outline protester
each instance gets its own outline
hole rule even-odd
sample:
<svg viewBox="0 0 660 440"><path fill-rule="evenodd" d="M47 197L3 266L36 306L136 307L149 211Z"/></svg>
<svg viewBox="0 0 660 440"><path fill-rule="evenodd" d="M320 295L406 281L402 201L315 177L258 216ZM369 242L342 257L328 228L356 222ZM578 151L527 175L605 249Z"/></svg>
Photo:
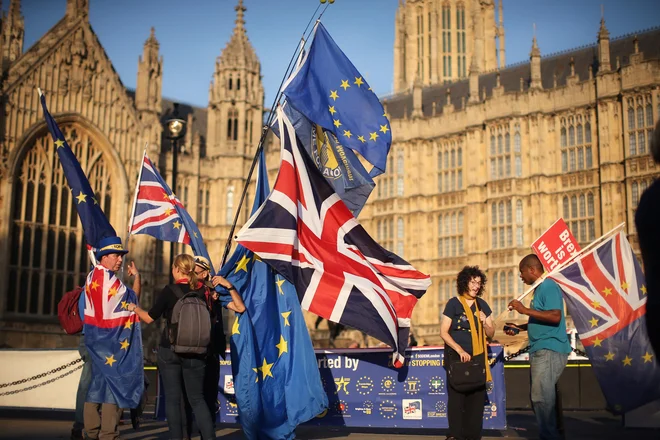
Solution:
<svg viewBox="0 0 660 440"><path fill-rule="evenodd" d="M163 382L166 399L166 414L171 439L182 439L184 435L181 404L185 385L185 394L193 410L198 427L204 440L215 439L215 431L211 414L204 397L204 377L206 366L206 354L177 354L172 350L169 333L171 327L173 310L178 300L184 295L191 293L206 303L206 289L195 273L195 261L191 255L181 254L175 257L172 272L175 283L164 287L152 308L147 312L134 304L128 304L128 310L135 312L146 325L163 316L168 322L163 332L158 353L158 366ZM219 275L213 278L214 286L220 285L231 292L232 301L225 307L239 313L245 310L243 301L230 283Z"/></svg>
<svg viewBox="0 0 660 440"><path fill-rule="evenodd" d="M441 323L441 336L445 344L445 367L448 373L448 415L449 433L447 439L480 439L482 430L484 403L486 396L486 383L489 378L489 367L486 361L487 349L485 337L492 338L495 332L491 310L488 304L481 298L487 280L485 274L476 266L466 266L457 275L457 296L450 299L445 306ZM483 382L467 391L452 373L455 368L454 364L467 363L471 361L478 362L477 369L484 372Z"/></svg>
<svg viewBox="0 0 660 440"><path fill-rule="evenodd" d="M657 224L660 217L660 179L655 179L654 183L643 193L640 199L635 216L635 221L645 274L647 294L646 313L646 323L648 335L654 351L656 362L660 362L657 357L660 353L660 229ZM658 120L651 140L650 151L656 164L660 166L660 120Z"/></svg>
<svg viewBox="0 0 660 440"><path fill-rule="evenodd" d="M81 356L88 359L91 372L89 382L79 384L77 401L85 395L85 402L83 408L83 416L86 439L113 440L120 438L118 427L123 410L116 402L115 395L101 372L91 365L89 352L90 346L94 346L95 341L86 340L83 335L84 347L84 354L81 349ZM122 268L123 257L128 251L124 249L118 237L106 237L101 240L97 247L98 250L95 255L98 263L88 277L85 289L86 294L90 296L92 302L98 304L104 304L102 296L107 294L106 286L100 286L95 280L116 279L110 290L118 292L124 289L123 283L113 275ZM138 296L141 289L140 276L135 266L132 262L128 269L128 274L135 277L133 286L135 292ZM101 383L100 387L96 387L96 398L91 398L87 388L91 387L92 382ZM85 316L85 295L83 292L79 304L83 321ZM135 364L136 372L124 371L125 376L129 376L134 373L143 374L141 362ZM98 273L99 269L106 273Z"/></svg>
<svg viewBox="0 0 660 440"><path fill-rule="evenodd" d="M568 355L571 351L566 329L562 291L554 280L547 278L534 291L533 298L529 308L517 300L510 301L509 308L529 317L528 324L518 325L507 323L508 327L528 332L530 350L531 403L539 426L541 440L552 440L564 438L557 424L556 397L556 385L567 363ZM542 264L536 255L530 254L523 258L519 264L520 277L525 284L532 285L543 275L544 271ZM515 330L506 328L505 332L511 336L515 334Z"/></svg>

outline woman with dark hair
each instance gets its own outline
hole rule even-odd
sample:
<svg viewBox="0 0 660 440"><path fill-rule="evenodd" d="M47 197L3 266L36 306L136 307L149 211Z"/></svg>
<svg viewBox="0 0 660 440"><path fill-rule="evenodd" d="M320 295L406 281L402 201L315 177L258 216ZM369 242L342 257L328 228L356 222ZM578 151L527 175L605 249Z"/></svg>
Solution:
<svg viewBox="0 0 660 440"><path fill-rule="evenodd" d="M446 440L476 440L481 439L484 403L486 391L486 381L491 380L487 357L486 337L493 338L495 331L491 309L483 299L479 298L483 293L486 282L486 275L476 266L466 266L457 275L457 296L450 299L446 304L441 323L441 336L445 344L444 364L448 374L448 414L449 434ZM452 372L459 369L451 367L458 363L468 363L478 361L477 369L484 372L484 384L468 389L466 385L458 382L459 378L452 376Z"/></svg>

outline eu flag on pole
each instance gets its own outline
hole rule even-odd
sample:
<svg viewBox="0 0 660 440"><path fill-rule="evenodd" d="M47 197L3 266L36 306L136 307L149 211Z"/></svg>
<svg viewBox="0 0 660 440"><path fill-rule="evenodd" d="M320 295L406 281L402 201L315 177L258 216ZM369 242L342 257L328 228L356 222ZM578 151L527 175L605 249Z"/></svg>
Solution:
<svg viewBox="0 0 660 440"><path fill-rule="evenodd" d="M310 121L289 103L285 102L283 108L285 113L293 125L300 140L310 156L325 178L356 218L365 204L375 185L374 181L351 149L343 147L333 133ZM270 127L279 138L279 123L276 117Z"/></svg>
<svg viewBox="0 0 660 440"><path fill-rule="evenodd" d="M327 396L323 389L315 355L295 289L257 256L239 244L233 255L221 270L221 274L232 283L241 294L247 310L236 317L231 333L231 346L232 368L239 419L247 439L293 439L296 426L316 416L328 407ZM253 209L255 213L268 195L269 189L263 150L260 159L258 182Z"/></svg>
<svg viewBox="0 0 660 440"><path fill-rule="evenodd" d="M359 72L332 39L322 24L317 22L311 47L299 67L284 85L283 92L287 97L288 102L313 122L334 133L340 144L361 154L374 168L369 172L373 178L385 171L387 155L392 141L390 126L381 103Z"/></svg>
<svg viewBox="0 0 660 440"><path fill-rule="evenodd" d="M645 279L640 266L623 232L618 232L592 251L581 256L575 262L549 276L557 282L564 292L568 308L589 358L610 410L617 414L625 413L660 398L660 366L657 362L646 331L645 308L647 291Z"/></svg>
<svg viewBox="0 0 660 440"><path fill-rule="evenodd" d="M95 197L95 194L81 166L67 142L57 124L49 112L46 104L45 95L39 90L40 99L47 125L52 137L69 187L70 187L88 246L93 248L104 238L116 236L116 232L106 217Z"/></svg>

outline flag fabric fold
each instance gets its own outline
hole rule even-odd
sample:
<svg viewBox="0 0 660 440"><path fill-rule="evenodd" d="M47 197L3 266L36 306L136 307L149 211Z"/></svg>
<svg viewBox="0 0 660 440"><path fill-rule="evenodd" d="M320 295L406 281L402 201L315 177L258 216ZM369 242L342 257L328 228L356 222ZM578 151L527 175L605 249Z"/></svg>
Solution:
<svg viewBox="0 0 660 440"><path fill-rule="evenodd" d="M281 160L280 169L273 191L238 233L237 242L254 252L294 285L303 308L332 321L358 329L386 343L395 349L395 365L400 366L403 362L413 308L430 284L430 277L418 271L408 263L375 242L353 216L304 151L293 127L282 109L278 108L279 129L281 136Z"/></svg>
<svg viewBox="0 0 660 440"><path fill-rule="evenodd" d="M328 405L327 396L323 389L315 354L294 287L251 251L239 245L229 260L221 270L221 274L233 284L241 294L247 310L236 317L231 333L232 370L240 423L247 439L292 439L297 426L322 412ZM263 150L260 159L258 182L253 211L261 205L268 195L268 182Z"/></svg>
<svg viewBox="0 0 660 440"><path fill-rule="evenodd" d="M323 175L356 218L364 206L375 185L373 180L351 148L344 148L333 133L310 121L289 103L285 102L283 106L284 112L292 124L303 146ZM270 125L274 133L279 137L279 125L277 119Z"/></svg>
<svg viewBox="0 0 660 440"><path fill-rule="evenodd" d="M359 72L333 40L323 25L317 21L311 46L293 75L288 79L283 88L287 101L311 121L332 132L342 146L358 151L373 167L369 174L374 177L385 172L386 160L392 140L390 124L380 101Z"/></svg>
<svg viewBox="0 0 660 440"><path fill-rule="evenodd" d="M618 415L660 398L660 368L648 338L644 316L647 290L642 270L623 232L618 232L594 249L559 271L548 276L557 282L564 292L568 309L587 353L610 410Z"/></svg>

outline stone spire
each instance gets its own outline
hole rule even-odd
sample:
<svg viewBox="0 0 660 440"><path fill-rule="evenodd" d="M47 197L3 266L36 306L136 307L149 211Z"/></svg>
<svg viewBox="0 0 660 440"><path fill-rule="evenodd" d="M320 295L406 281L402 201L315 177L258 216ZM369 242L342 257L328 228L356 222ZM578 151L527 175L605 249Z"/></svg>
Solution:
<svg viewBox="0 0 660 440"><path fill-rule="evenodd" d="M542 90L541 67L541 55L540 50L538 46L536 37L535 33L535 24L534 27L534 33L532 47L530 54L530 64L531 72L530 89Z"/></svg>
<svg viewBox="0 0 660 440"><path fill-rule="evenodd" d="M606 72L611 70L610 56L609 37L609 32L605 25L604 15L600 22L600 28L598 34L598 54L599 66L598 71L599 73Z"/></svg>
<svg viewBox="0 0 660 440"><path fill-rule="evenodd" d="M473 52L470 68L469 77L469 95L468 104L471 104L479 102L479 76L480 72L478 64L477 59L476 53Z"/></svg>
<svg viewBox="0 0 660 440"><path fill-rule="evenodd" d="M414 119L423 117L422 96L422 84L421 75L419 71L413 85L413 109L411 117Z"/></svg>
<svg viewBox="0 0 660 440"><path fill-rule="evenodd" d="M499 24L497 28L499 47L499 63L498 65L499 69L503 69L506 65L505 58L505 32L503 24L503 0L499 0L498 5L498 18Z"/></svg>
<svg viewBox="0 0 660 440"><path fill-rule="evenodd" d="M73 18L83 17L87 18L89 14L89 0L67 0L66 15Z"/></svg>
<svg viewBox="0 0 660 440"><path fill-rule="evenodd" d="M20 0L11 0L7 14L3 17L2 24L2 51L3 65L5 69L12 63L22 55L24 39L24 19L21 13L21 4Z"/></svg>
<svg viewBox="0 0 660 440"><path fill-rule="evenodd" d="M144 44L143 53L139 58L136 90L135 95L136 107L138 111L142 112L144 111L159 114L162 110L161 88L162 86L162 70L163 58L159 54L159 43L155 36L155 30L152 26L149 36Z"/></svg>

